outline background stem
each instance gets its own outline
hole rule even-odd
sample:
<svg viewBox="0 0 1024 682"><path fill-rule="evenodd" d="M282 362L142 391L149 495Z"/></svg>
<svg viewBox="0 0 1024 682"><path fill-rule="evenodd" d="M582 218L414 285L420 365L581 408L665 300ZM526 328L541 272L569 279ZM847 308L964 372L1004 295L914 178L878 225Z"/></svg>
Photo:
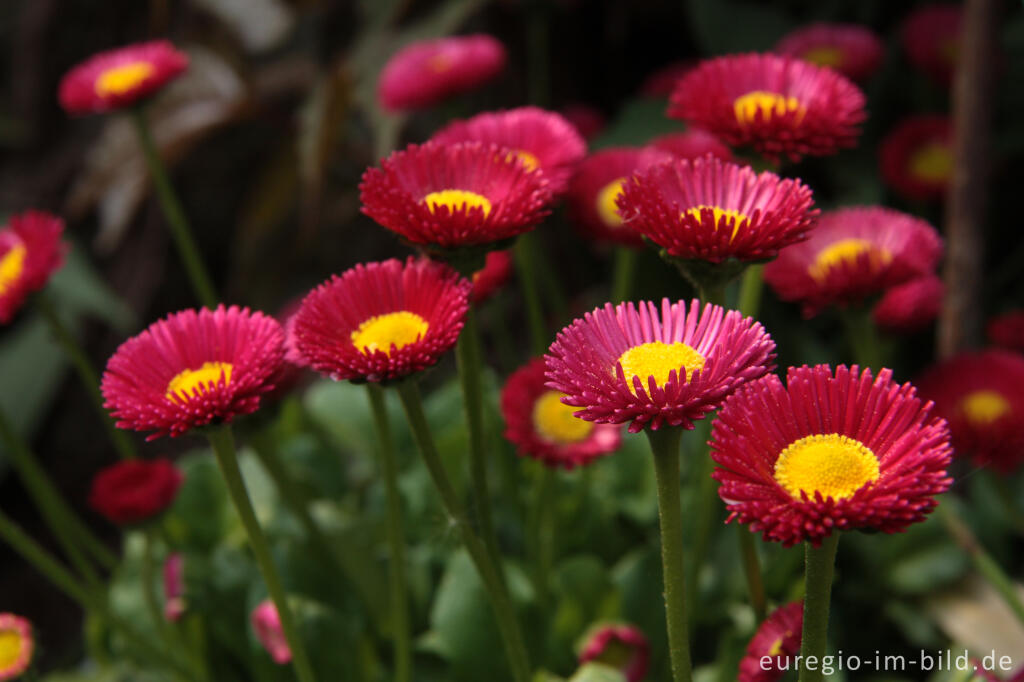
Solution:
<svg viewBox="0 0 1024 682"><path fill-rule="evenodd" d="M636 267L639 253L636 249L625 247L619 247L615 250L612 292L610 302L616 304L628 300L632 293Z"/></svg>
<svg viewBox="0 0 1024 682"><path fill-rule="evenodd" d="M543 355L548 345L549 337L541 304L538 286L538 275L536 271L536 262L531 233L526 233L519 236L514 250L519 280L526 309L530 336L532 355Z"/></svg>

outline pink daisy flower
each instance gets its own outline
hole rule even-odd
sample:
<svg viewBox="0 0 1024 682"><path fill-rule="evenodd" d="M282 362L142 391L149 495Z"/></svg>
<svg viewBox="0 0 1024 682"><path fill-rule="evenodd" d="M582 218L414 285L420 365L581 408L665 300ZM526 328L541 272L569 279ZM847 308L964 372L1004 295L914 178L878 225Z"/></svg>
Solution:
<svg viewBox="0 0 1024 682"><path fill-rule="evenodd" d="M187 310L170 315L122 344L108 362L100 386L108 408L120 428L152 432L148 440L165 435L178 436L192 429L220 420L231 422L235 416L252 413L258 408L262 396L274 387L272 380L279 373L284 353L283 332L279 323L271 317L248 309L221 305L215 310Z"/></svg>
<svg viewBox="0 0 1024 682"><path fill-rule="evenodd" d="M684 159L695 159L710 155L714 156L724 161L732 162L734 157L730 148L709 132L698 128L691 128L683 132L668 133L655 138L649 142L650 146L667 152L677 158Z"/></svg>
<svg viewBox="0 0 1024 682"><path fill-rule="evenodd" d="M954 163L952 144L953 133L951 120L946 115L920 115L907 118L882 139L879 150L879 161L882 178L891 188L907 199L920 201L940 198L945 195L951 179Z"/></svg>
<svg viewBox="0 0 1024 682"><path fill-rule="evenodd" d="M1013 310L1002 314L990 320L987 326L987 335L992 344L1024 353L1024 310Z"/></svg>
<svg viewBox="0 0 1024 682"><path fill-rule="evenodd" d="M62 220L50 214L39 211L28 211L10 217L8 225L0 230L0 326L9 323L21 307L29 294L43 288L53 273L63 265L66 247L60 240L65 226Z"/></svg>
<svg viewBox="0 0 1024 682"><path fill-rule="evenodd" d="M384 66L378 82L378 98L383 108L390 111L422 109L430 107L451 96L471 91L492 80L504 69L507 58L505 47L490 35L479 34L414 42L392 56Z"/></svg>
<svg viewBox="0 0 1024 682"><path fill-rule="evenodd" d="M189 65L188 55L177 50L169 41L160 40L131 45L97 54L72 68L60 82L58 96L61 105L68 114L79 115L105 112L130 106L161 89L165 84L179 76Z"/></svg>
<svg viewBox="0 0 1024 682"><path fill-rule="evenodd" d="M544 358L535 358L509 376L501 394L501 410L506 423L505 438L516 446L520 454L532 457L551 467L562 467L568 469L587 464L600 456L609 454L617 450L621 442L621 435L619 426L598 425L573 416L574 409L560 401L565 396L560 392L546 387Z"/></svg>
<svg viewBox="0 0 1024 682"><path fill-rule="evenodd" d="M745 657L740 662L737 682L775 682L783 677L787 670L791 669L790 659L801 651L803 616L803 601L789 603L774 610L759 627L746 649ZM770 659L769 665L761 665L764 658Z"/></svg>
<svg viewBox="0 0 1024 682"><path fill-rule="evenodd" d="M159 458L147 461L138 459L120 461L101 470L93 479L88 502L91 507L113 523L121 525L137 525L159 516L172 505L184 480L183 475L170 460Z"/></svg>
<svg viewBox="0 0 1024 682"><path fill-rule="evenodd" d="M934 275L927 275L890 288L884 293L872 311L872 316L876 324L881 328L896 332L907 333L917 331L929 325L938 315L941 309L945 288L941 279Z"/></svg>
<svg viewBox="0 0 1024 682"><path fill-rule="evenodd" d="M448 145L464 142L478 142L507 149L529 170L539 170L549 183L552 193L556 195L563 193L576 166L586 155L586 143L573 126L559 114L530 106L505 111L483 113L466 120L454 121L431 138L431 142Z"/></svg>
<svg viewBox="0 0 1024 682"><path fill-rule="evenodd" d="M884 56L884 47L880 38L869 28L855 24L831 23L813 23L794 30L782 38L773 51L778 54L794 57L818 66L831 68L856 82L864 82L878 69Z"/></svg>
<svg viewBox="0 0 1024 682"><path fill-rule="evenodd" d="M773 368L775 344L757 321L708 303L701 309L699 301L671 303L665 298L659 307L653 302L606 304L561 330L545 357L549 388L564 393L563 403L577 408L576 417L598 423L629 424L630 432L672 426L693 427L693 423L718 407L727 395L746 382L761 377Z"/></svg>
<svg viewBox="0 0 1024 682"><path fill-rule="evenodd" d="M442 355L453 347L463 326L472 284L446 265L424 259L410 258L404 263L396 259L357 266L331 278L308 294L289 326L288 346L298 362L336 380L385 381L400 378L434 365Z"/></svg>
<svg viewBox="0 0 1024 682"><path fill-rule="evenodd" d="M728 520L748 524L752 532L761 532L765 540L791 545L806 540L816 547L835 531L867 528L893 534L922 519L936 506L935 496L946 491L952 482L946 471L952 453L946 421L931 415L931 406L919 399L913 386L893 382L890 370L884 368L874 380L870 371L841 365L834 372L826 365L812 367L788 368L786 387L775 374L749 384L727 398L712 426L711 456L718 466L712 476L720 483L719 494L730 513Z"/></svg>
<svg viewBox="0 0 1024 682"><path fill-rule="evenodd" d="M484 267L474 273L471 278L472 284L471 301L476 304L482 303L494 296L500 288L504 286L511 276L514 266L514 260L511 251L507 250L487 252Z"/></svg>
<svg viewBox="0 0 1024 682"><path fill-rule="evenodd" d="M626 682L642 682L647 674L650 656L650 647L647 638L639 628L626 624L606 624L593 627L584 637L578 656L580 665L593 661L609 665L620 671L625 676Z"/></svg>
<svg viewBox="0 0 1024 682"><path fill-rule="evenodd" d="M860 132L858 127L865 117L865 96L849 79L830 69L822 68L794 58L768 54L745 54L705 60L679 82L671 96L668 115L705 129L734 147L749 145L771 160L784 155L795 161L806 155L817 156L833 154L839 149L853 146Z"/></svg>
<svg viewBox="0 0 1024 682"><path fill-rule="evenodd" d="M958 4L934 4L920 7L908 14L903 23L901 34L903 46L911 63L941 85L948 86L951 82L961 48L961 32L963 20L963 8Z"/></svg>
<svg viewBox="0 0 1024 682"><path fill-rule="evenodd" d="M27 671L32 661L35 646L31 625L26 619L11 613L0 613L0 682L17 679Z"/></svg>

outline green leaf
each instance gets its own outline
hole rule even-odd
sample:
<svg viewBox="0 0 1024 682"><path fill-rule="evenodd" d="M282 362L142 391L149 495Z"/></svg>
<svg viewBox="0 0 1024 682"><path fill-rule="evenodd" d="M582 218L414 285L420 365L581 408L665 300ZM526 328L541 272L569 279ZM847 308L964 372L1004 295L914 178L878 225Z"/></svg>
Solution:
<svg viewBox="0 0 1024 682"><path fill-rule="evenodd" d="M616 118L602 134L590 144L592 150L621 145L635 146L644 145L658 135L685 130L685 126L677 121L667 118L666 113L667 102L663 99L642 98L627 101L619 112Z"/></svg>

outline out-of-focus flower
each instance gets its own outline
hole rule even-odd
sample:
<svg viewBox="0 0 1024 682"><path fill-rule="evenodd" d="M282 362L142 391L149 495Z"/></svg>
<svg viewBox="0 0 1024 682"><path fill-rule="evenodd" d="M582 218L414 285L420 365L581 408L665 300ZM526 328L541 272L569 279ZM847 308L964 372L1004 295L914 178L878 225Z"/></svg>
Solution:
<svg viewBox="0 0 1024 682"><path fill-rule="evenodd" d="M788 663L800 650L802 639L803 611L803 601L797 601L782 606L774 610L759 627L746 649L745 657L740 662L737 682L775 682L783 677L787 670L796 668ZM770 659L770 663L766 665L761 664L763 658Z"/></svg>
<svg viewBox="0 0 1024 682"><path fill-rule="evenodd" d="M578 103L565 106L560 111L561 115L574 126L581 137L585 140L591 140L601 132L606 126L606 117L602 112L593 106Z"/></svg>
<svg viewBox="0 0 1024 682"><path fill-rule="evenodd" d="M256 637L276 664L283 665L289 663L293 657L285 637L278 612L274 604L269 600L265 600L255 607L251 613L250 618Z"/></svg>
<svg viewBox="0 0 1024 682"><path fill-rule="evenodd" d="M709 132L698 128L691 128L683 132L668 133L655 138L648 144L653 147L667 152L678 158L685 159L697 159L710 154L724 161L733 161L734 157L729 147Z"/></svg>
<svg viewBox="0 0 1024 682"><path fill-rule="evenodd" d="M331 278L308 294L289 326L288 347L297 361L336 380L386 381L417 372L433 365L454 345L463 326L472 284L446 265L428 260L410 258L404 263L396 259L359 265Z"/></svg>
<svg viewBox="0 0 1024 682"><path fill-rule="evenodd" d="M410 145L406 150L395 152L381 163L381 168L369 168L364 174L360 186L362 211L384 227L397 233L412 244L449 250L477 247L501 247L501 243L531 229L546 216L552 196L547 182L541 174L527 169L521 160L500 147L472 142L453 145L428 144L420 146Z"/></svg>
<svg viewBox="0 0 1024 682"><path fill-rule="evenodd" d="M186 610L184 571L184 557L181 553L175 552L168 555L164 563L163 569L164 613L165 618L172 623L178 621Z"/></svg>
<svg viewBox="0 0 1024 682"><path fill-rule="evenodd" d="M585 635L579 649L578 660L581 665L592 661L606 664L622 672L627 682L642 682L646 675L649 666L650 650L647 638L639 628L626 624L603 624L591 628Z"/></svg>
<svg viewBox="0 0 1024 682"><path fill-rule="evenodd" d="M880 169L884 181L898 193L911 200L927 200L943 197L949 185L954 163L952 144L953 131L950 119L943 115L921 115L910 117L899 124L882 140L879 150Z"/></svg>
<svg viewBox="0 0 1024 682"><path fill-rule="evenodd" d="M512 273L514 263L512 254L508 249L499 251L491 251L487 253L484 267L473 274L472 283L471 302L478 304L484 302L493 296L509 279Z"/></svg>
<svg viewBox="0 0 1024 682"><path fill-rule="evenodd" d="M17 679L27 671L32 662L34 650L34 642L31 625L26 619L11 613L0 613L0 682Z"/></svg>
<svg viewBox="0 0 1024 682"><path fill-rule="evenodd" d="M66 249L60 240L65 226L62 220L48 213L37 211L29 211L9 217L8 225L0 230L0 326L9 323L21 307L29 294L44 287L53 273L63 265Z"/></svg>
<svg viewBox="0 0 1024 682"><path fill-rule="evenodd" d="M941 309L945 289L942 280L934 275L927 275L888 289L875 306L872 313L873 319L878 326L891 331L905 333L917 331L927 326L937 317Z"/></svg>
<svg viewBox="0 0 1024 682"><path fill-rule="evenodd" d="M529 170L538 170L549 183L552 193L556 195L563 193L576 166L586 155L586 144L575 128L560 114L529 106L505 111L483 113L466 120L453 122L434 135L430 142L447 145L465 142L479 142L487 145L492 144L507 149Z"/></svg>
<svg viewBox="0 0 1024 682"><path fill-rule="evenodd" d="M118 462L103 469L94 476L88 502L93 509L115 524L122 525L134 525L142 523L160 515L172 504L183 481L183 474L168 459L140 460L135 459Z"/></svg>
<svg viewBox="0 0 1024 682"><path fill-rule="evenodd" d="M67 113L74 115L98 113L127 107L160 90L164 85L178 76L188 67L188 57L167 41L162 40L131 45L97 54L72 68L61 80L58 95L60 103Z"/></svg>
<svg viewBox="0 0 1024 682"><path fill-rule="evenodd" d="M617 203L625 183L633 173L673 158L669 153L650 147L618 147L601 150L587 157L580 165L570 183L567 199L569 214L572 221L583 233L595 239L638 248L644 246L640 234L624 227Z"/></svg>
<svg viewBox="0 0 1024 682"><path fill-rule="evenodd" d="M378 97L382 107L390 111L412 110L428 108L448 97L473 90L495 78L504 69L507 58L505 47L490 35L479 34L414 42L392 56L382 70L378 84Z"/></svg>
<svg viewBox="0 0 1024 682"><path fill-rule="evenodd" d="M980 466L990 465L1001 472L1013 472L1024 462L1024 355L1001 349L991 349L978 352L964 352L932 367L919 378L918 383L922 396L935 402L935 411L949 422L954 446L958 456L970 457Z"/></svg>
<svg viewBox="0 0 1024 682"><path fill-rule="evenodd" d="M172 314L122 344L108 362L100 386L107 405L120 428L152 432L149 440L165 435L177 436L220 419L229 423L235 416L252 413L258 408L262 396L274 387L272 381L279 373L284 353L282 327L276 320L259 312L221 305L215 310L187 310Z"/></svg>
<svg viewBox="0 0 1024 682"><path fill-rule="evenodd" d="M903 46L911 63L941 85L948 86L951 82L961 48L961 32L963 17L962 7L958 4L934 4L920 7L908 14L903 23L901 35Z"/></svg>
<svg viewBox="0 0 1024 682"><path fill-rule="evenodd" d="M990 320L987 326L987 334L990 341L995 345L1024 353L1024 310L1014 310L1002 314Z"/></svg>
<svg viewBox="0 0 1024 682"><path fill-rule="evenodd" d="M573 416L574 408L560 402L564 394L546 387L544 358L535 358L509 376L501 394L501 409L506 423L505 438L516 446L519 453L535 458L552 467L573 468L615 451L621 443L620 427L595 424Z"/></svg>
<svg viewBox="0 0 1024 682"><path fill-rule="evenodd" d="M817 546L833 532L867 528L893 534L922 519L938 504L933 497L949 489L951 481L946 472L952 453L946 421L934 416L910 384L897 385L886 368L874 380L870 371L840 366L834 372L827 366L789 368L786 387L775 374L742 388L727 399L713 424L711 455L718 466L712 476L720 483L719 494L733 519L750 526L750 531L762 533L765 540L791 545L805 540Z"/></svg>
<svg viewBox="0 0 1024 682"><path fill-rule="evenodd" d="M791 56L819 66L832 68L857 82L864 82L879 68L884 55L884 47L880 38L869 28L855 24L833 23L813 23L792 31L781 39L774 50L777 54Z"/></svg>
<svg viewBox="0 0 1024 682"><path fill-rule="evenodd" d="M695 68L696 64L695 60L684 60L670 63L656 70L647 76L640 88L640 93L650 97L666 97L670 95L680 80Z"/></svg>
<svg viewBox="0 0 1024 682"><path fill-rule="evenodd" d="M576 416L591 422L620 424L629 422L631 432L668 426L688 428L718 406L733 390L773 369L775 344L757 321L708 303L702 310L699 301L671 303L665 298L659 307L653 302L606 304L561 330L545 357L549 388L566 394L561 401L578 409Z"/></svg>
<svg viewBox="0 0 1024 682"><path fill-rule="evenodd" d="M783 300L801 302L806 316L812 316L829 304L847 305L861 302L867 297L912 279L933 273L942 253L942 242L936 230L926 222L913 216L882 207L852 207L824 213L806 241L783 248L777 258L765 266L764 279Z"/></svg>
<svg viewBox="0 0 1024 682"><path fill-rule="evenodd" d="M842 148L853 146L859 133L859 125L865 118L865 97L856 85L840 73L793 58L769 54L745 54L705 60L679 82L671 96L668 115L705 129L735 147L749 145L770 160L785 156L795 161L806 155L817 156L832 154Z"/></svg>

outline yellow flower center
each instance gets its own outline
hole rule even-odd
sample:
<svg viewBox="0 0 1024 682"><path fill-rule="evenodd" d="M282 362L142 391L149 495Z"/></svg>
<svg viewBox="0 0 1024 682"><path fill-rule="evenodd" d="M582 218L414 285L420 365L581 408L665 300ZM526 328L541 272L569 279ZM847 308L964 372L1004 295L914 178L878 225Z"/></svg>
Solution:
<svg viewBox="0 0 1024 682"><path fill-rule="evenodd" d="M0 673L11 667L18 661L22 653L23 639L21 633L13 629L8 629L4 630L0 630Z"/></svg>
<svg viewBox="0 0 1024 682"><path fill-rule="evenodd" d="M703 369L705 362L704 356L687 344L680 342L668 344L658 341L654 341L630 348L619 357L618 361L622 366L629 390L636 395L632 378L638 376L644 389L648 391L648 378L653 376L657 385L664 385L669 379L669 375L673 370L677 372L677 380L682 380L682 368L686 370L686 382L690 379L694 371Z"/></svg>
<svg viewBox="0 0 1024 682"><path fill-rule="evenodd" d="M843 63L843 52L840 48L833 46L820 46L807 50L802 56L803 60L816 65L833 68L838 67Z"/></svg>
<svg viewBox="0 0 1024 682"><path fill-rule="evenodd" d="M470 191L454 189L448 189L429 193L422 200L433 214L439 206L445 206L453 213L459 211L467 212L474 208L481 208L485 218L491 212L492 206L491 201L484 196Z"/></svg>
<svg viewBox="0 0 1024 682"><path fill-rule="evenodd" d="M779 656L782 652L782 646L784 641L784 637L780 637L774 642L772 646L769 650L766 655L772 657Z"/></svg>
<svg viewBox="0 0 1024 682"><path fill-rule="evenodd" d="M623 223L616 201L621 194L622 190L627 178L623 177L614 180L607 184L598 192L596 202L596 207L598 214L604 223L613 228L620 227Z"/></svg>
<svg viewBox="0 0 1024 682"><path fill-rule="evenodd" d="M734 220L730 241L735 237L742 222L748 219L746 215L734 209L723 209L716 206L711 206L702 204L689 209L684 213L692 216L699 222L701 219L701 213L703 209L711 209L713 212L713 218L716 228L721 224L723 218Z"/></svg>
<svg viewBox="0 0 1024 682"><path fill-rule="evenodd" d="M873 271L878 270L892 262L892 256L887 249L878 247L868 240L856 238L847 238L833 243L819 252L814 263L808 267L808 274L819 283L825 280L832 269L845 265L854 265L862 254L868 254L868 260Z"/></svg>
<svg viewBox="0 0 1024 682"><path fill-rule="evenodd" d="M806 112L805 108L795 97L764 91L753 91L737 98L734 102L734 113L739 124L744 127L755 121L759 111L764 121L768 121L774 116L782 116L793 111L797 114L794 122L799 124Z"/></svg>
<svg viewBox="0 0 1024 682"><path fill-rule="evenodd" d="M3 256L0 256L0 295L2 295L18 280L22 273L24 268L24 263L27 253L26 247L23 244L19 243L10 248Z"/></svg>
<svg viewBox="0 0 1024 682"><path fill-rule="evenodd" d="M517 150L509 154L509 160L518 159L522 164L525 170L529 171L533 171L540 167L540 160L533 154L524 150Z"/></svg>
<svg viewBox="0 0 1024 682"><path fill-rule="evenodd" d="M145 62L134 62L120 65L109 69L100 74L95 83L95 93L100 96L119 95L131 91L153 75L155 70L152 64Z"/></svg>
<svg viewBox="0 0 1024 682"><path fill-rule="evenodd" d="M976 425L985 426L999 419L1011 411L1010 403L1000 393L990 390L979 390L969 394L961 401L961 409L969 421Z"/></svg>
<svg viewBox="0 0 1024 682"><path fill-rule="evenodd" d="M824 499L830 497L836 501L849 498L867 483L877 481L880 475L879 461L875 454L861 442L843 435L833 433L807 436L792 443L781 452L774 466L774 479L796 500L801 500L801 491L805 492L812 501L819 492Z"/></svg>
<svg viewBox="0 0 1024 682"><path fill-rule="evenodd" d="M909 169L911 174L918 178L932 182L942 182L948 180L952 172L954 160L951 148L947 144L937 143L930 143L914 151L909 160Z"/></svg>
<svg viewBox="0 0 1024 682"><path fill-rule="evenodd" d="M560 402L565 395L561 392L552 390L544 393L538 398L534 404L532 415L535 431L546 440L559 444L570 444L584 440L590 435L594 425L590 422L578 418L573 415L575 408Z"/></svg>
<svg viewBox="0 0 1024 682"><path fill-rule="evenodd" d="M351 335L352 344L363 353L379 351L389 354L393 345L398 350L424 337L428 329L428 322L418 315L408 311L399 311L373 317L363 322Z"/></svg>
<svg viewBox="0 0 1024 682"><path fill-rule="evenodd" d="M223 382L225 386L230 384L233 365L226 362L213 361L204 363L199 369L186 369L174 377L168 384L166 394L167 400L183 402L197 394L199 388L205 388L212 384L217 385L223 375Z"/></svg>

